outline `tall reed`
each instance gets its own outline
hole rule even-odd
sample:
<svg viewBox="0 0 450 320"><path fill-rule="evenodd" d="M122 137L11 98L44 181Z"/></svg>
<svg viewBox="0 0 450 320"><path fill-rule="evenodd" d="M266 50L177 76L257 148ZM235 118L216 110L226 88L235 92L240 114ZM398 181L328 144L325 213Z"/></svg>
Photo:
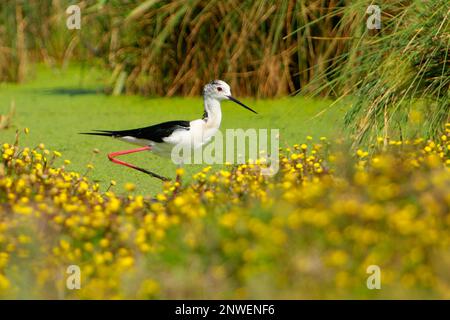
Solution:
<svg viewBox="0 0 450 320"><path fill-rule="evenodd" d="M63 0L23 1L6 0L6 5L0 9L2 25L8 22L7 32L0 32L0 39L11 60L18 59L15 54L17 35L8 31L14 30L15 19L10 14L17 3L23 7L26 24L25 30L28 53L36 60L42 60L51 65L58 65L72 57L79 59L95 56L100 57L111 71L111 90L115 93L137 93L147 95L197 95L206 81L220 77L230 82L240 95L255 95L261 97L278 96L296 92L333 65L333 57L346 51L346 35L351 28L349 19L345 22L346 28L338 28L344 13L343 6L352 3L346 0L308 0L304 1L288 0L266 1L237 0L221 1L216 0L164 1L149 0L145 1L81 1L76 3L82 7L82 28L80 32L68 31L65 25L65 9L72 1ZM3 80L17 80L16 72L10 72ZM13 64L0 61L2 68L12 69ZM328 12L337 12L332 16L328 16Z"/></svg>
<svg viewBox="0 0 450 320"><path fill-rule="evenodd" d="M373 142L376 137L382 137L387 144L389 137L403 139L407 136L422 135L430 137L435 136L450 118L450 61L449 57L450 39L450 27L449 23L450 9L447 1L438 0L422 1L418 0L408 1L386 1L382 8L382 26L379 31L367 30L364 23L360 23L359 37L356 33L350 44L350 50L335 59L344 61L311 82L321 81L324 77L337 76L331 81L324 82L326 87L344 97L350 94L352 106L346 117L346 124L353 131L355 144L365 142ZM357 1L355 5L366 5L365 1Z"/></svg>

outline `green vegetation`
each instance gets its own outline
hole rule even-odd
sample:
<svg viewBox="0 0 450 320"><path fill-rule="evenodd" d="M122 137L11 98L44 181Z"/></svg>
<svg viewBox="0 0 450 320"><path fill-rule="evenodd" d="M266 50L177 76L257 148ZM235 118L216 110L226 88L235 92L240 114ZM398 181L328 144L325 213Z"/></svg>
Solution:
<svg viewBox="0 0 450 320"><path fill-rule="evenodd" d="M355 145L369 139L372 143L377 136L383 136L386 142L391 138L405 139L414 135L421 136L436 137L450 118L450 24L449 20L450 10L447 1L413 1L406 5L404 1L392 1L381 8L387 14L383 15L382 28L376 35L355 40L351 50L346 56L351 63L344 64L331 71L340 75L326 85L341 91L345 90L350 94L353 105L346 117L346 124L354 133Z"/></svg>
<svg viewBox="0 0 450 320"><path fill-rule="evenodd" d="M448 1L442 0L396 0L384 1L381 6L382 30L369 30L366 26L368 1L281 0L276 2L244 0L140 1L91 0L79 3L82 13L82 30L67 30L65 9L73 2L66 0L23 1L6 0L0 10L0 81L23 81L30 76L30 62L41 61L54 68L61 66L65 68L70 61L97 63L108 72L104 80L106 91L115 95L123 93L150 96L197 96L205 82L215 78L223 78L233 87L238 96L277 97L292 93L352 98L346 101L354 107L348 109L346 126L354 135L355 145L375 140L381 134L387 142L388 137L402 140L416 136L435 137L449 118L449 16ZM426 114L419 130L409 128L419 117L416 112Z"/></svg>
<svg viewBox="0 0 450 320"><path fill-rule="evenodd" d="M77 1L82 13L81 31L66 29L66 9L74 0L2 0L0 8L0 277L0 297L101 299L107 298L450 298L450 230L450 121L449 15L448 0L380 0L382 30L370 30L366 27L368 0L335 0L223 1L91 0ZM263 160L237 165L187 165L178 171L172 161L147 153L124 156L128 161L168 177L182 176L182 184L175 181L163 183L142 173L109 162L106 153L132 148L128 144L108 138L77 134L95 129L124 129L145 126L169 120L196 119L202 115L201 86L217 77L231 84L234 95L259 112L258 116L224 101L221 131L236 128L280 129L280 170L273 176L262 175ZM73 263L82 269L82 290L67 290L62 274ZM382 291L366 289L367 269L372 264L382 269Z"/></svg>
<svg viewBox="0 0 450 320"><path fill-rule="evenodd" d="M21 147L11 143L3 143L0 148L0 298L41 299L265 299L449 299L450 293L450 133L450 122L438 141L394 141L385 148L381 140L371 152L360 150L351 155L347 152L335 152L333 140L317 139L283 148L280 153L280 171L274 176L265 176L260 172L266 165L259 163L228 166L216 172L206 166L194 175L189 184L165 183L163 188L154 198L144 194L118 194L116 185L106 192L81 173L68 171L57 153L40 148ZM79 290L69 290L76 281L76 274L64 277L68 266L80 267Z"/></svg>
<svg viewBox="0 0 450 320"><path fill-rule="evenodd" d="M0 86L0 114L6 114L13 100L15 104L15 113L12 120L13 126L0 132L1 141L13 141L16 129L30 128L32 134L21 137L21 144L30 146L44 143L48 149L62 151L63 157L73 161L69 168L84 173L87 164L92 162L96 168L92 174L91 179L99 181L105 189L112 178L121 185L132 180L137 184L137 191L144 193L153 193L161 189L161 182L146 175L109 162L106 156L109 152L133 148L128 144L108 138L87 136L76 134L94 129L124 129L150 125L164 121L182 119L196 119L202 115L203 102L199 94L199 98L144 98L136 96L118 97L104 95L96 92L104 79L104 74L93 69L82 69L74 67L65 72L53 73L43 66L36 70L37 76L34 80L22 85L4 84ZM244 100L260 113L255 115L231 103L224 102L222 130L229 128L265 128L280 129L280 146L286 146L305 139L306 135L330 136L338 132L342 126L343 112L328 112L330 101L299 98L286 98L271 100ZM174 177L176 167L171 161L151 154L137 154L124 157L168 177ZM185 168L191 173L199 170L200 166L190 165ZM91 152L96 148L101 151L98 155ZM323 114L317 115L323 110Z"/></svg>

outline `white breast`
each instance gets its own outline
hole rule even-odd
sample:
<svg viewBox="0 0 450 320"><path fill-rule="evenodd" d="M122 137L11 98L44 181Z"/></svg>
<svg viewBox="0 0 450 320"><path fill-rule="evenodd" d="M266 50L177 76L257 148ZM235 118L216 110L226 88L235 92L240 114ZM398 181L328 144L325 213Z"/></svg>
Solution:
<svg viewBox="0 0 450 320"><path fill-rule="evenodd" d="M190 130L177 130L172 133L169 137L163 139L164 142L172 145L176 145L189 146L195 149L200 147L211 140L211 137L217 132L217 128L211 128L206 125L205 121L198 119L190 122Z"/></svg>

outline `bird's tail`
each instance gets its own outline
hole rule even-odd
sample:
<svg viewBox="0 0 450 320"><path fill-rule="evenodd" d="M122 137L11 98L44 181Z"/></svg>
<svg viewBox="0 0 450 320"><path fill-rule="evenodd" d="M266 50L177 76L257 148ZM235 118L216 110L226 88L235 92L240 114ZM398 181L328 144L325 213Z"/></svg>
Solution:
<svg viewBox="0 0 450 320"><path fill-rule="evenodd" d="M91 135L104 136L112 137L114 136L114 132L113 131L103 130L92 130L98 132L80 132L79 134Z"/></svg>

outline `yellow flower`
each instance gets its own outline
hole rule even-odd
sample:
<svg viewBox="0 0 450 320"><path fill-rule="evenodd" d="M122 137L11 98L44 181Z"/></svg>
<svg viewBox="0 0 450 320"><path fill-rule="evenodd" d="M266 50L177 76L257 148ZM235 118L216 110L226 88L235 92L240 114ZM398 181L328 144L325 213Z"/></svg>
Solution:
<svg viewBox="0 0 450 320"><path fill-rule="evenodd" d="M178 207L182 207L186 202L183 197L179 196L174 199L174 204Z"/></svg>
<svg viewBox="0 0 450 320"><path fill-rule="evenodd" d="M225 214L220 218L220 224L223 226L230 228L234 227L238 219L238 215L236 213L232 212Z"/></svg>
<svg viewBox="0 0 450 320"><path fill-rule="evenodd" d="M10 282L4 275L0 273L0 292L2 291L6 291L10 286Z"/></svg>
<svg viewBox="0 0 450 320"><path fill-rule="evenodd" d="M84 247L84 251L85 250L88 252L93 252L94 248L93 244L89 242L85 242L83 246Z"/></svg>
<svg viewBox="0 0 450 320"><path fill-rule="evenodd" d="M31 238L25 235L21 234L22 235L19 235L18 239L19 243L24 244L26 244L31 242Z"/></svg>
<svg viewBox="0 0 450 320"><path fill-rule="evenodd" d="M214 198L214 193L211 191L209 190L205 192L204 195L208 200L212 200L210 199Z"/></svg>
<svg viewBox="0 0 450 320"><path fill-rule="evenodd" d="M338 267L342 266L347 263L348 259L348 255L345 251L341 250L335 250L328 255L328 260L327 260L330 265Z"/></svg>
<svg viewBox="0 0 450 320"><path fill-rule="evenodd" d="M102 248L105 248L109 246L109 240L105 238L101 239L99 243Z"/></svg>
<svg viewBox="0 0 450 320"><path fill-rule="evenodd" d="M0 252L0 269L3 269L7 264L9 260L9 254L6 252Z"/></svg>
<svg viewBox="0 0 450 320"><path fill-rule="evenodd" d="M151 297L159 293L160 289L160 285L154 280L151 279L147 279L142 282L140 289L138 291L138 297L142 298L146 298Z"/></svg>
<svg viewBox="0 0 450 320"><path fill-rule="evenodd" d="M83 181L81 181L78 187L78 192L83 193L84 193L88 190L89 186L87 182Z"/></svg>
<svg viewBox="0 0 450 320"><path fill-rule="evenodd" d="M156 199L159 201L166 201L167 199L166 195L165 195L161 193L159 193L158 195L157 193Z"/></svg>
<svg viewBox="0 0 450 320"><path fill-rule="evenodd" d="M70 243L63 239L61 240L60 241L60 245L62 249L67 251L68 250L70 249Z"/></svg>
<svg viewBox="0 0 450 320"><path fill-rule="evenodd" d="M231 175L231 173L227 171L221 170L220 173L220 175L224 177L225 178L229 178Z"/></svg>
<svg viewBox="0 0 450 320"><path fill-rule="evenodd" d="M118 265L123 268L128 268L134 265L134 261L133 257L129 256L127 257L125 257L119 258Z"/></svg>

